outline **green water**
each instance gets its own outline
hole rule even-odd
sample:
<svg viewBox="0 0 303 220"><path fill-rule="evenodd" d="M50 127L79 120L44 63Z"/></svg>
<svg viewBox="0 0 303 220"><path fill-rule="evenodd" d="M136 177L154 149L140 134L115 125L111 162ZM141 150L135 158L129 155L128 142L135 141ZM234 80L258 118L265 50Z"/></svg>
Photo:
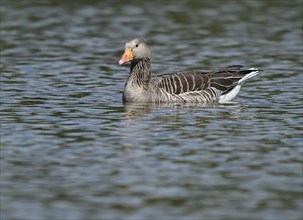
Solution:
<svg viewBox="0 0 303 220"><path fill-rule="evenodd" d="M303 154L302 119L302 1L217 1L66 1L35 1L1 0L1 165L1 220L16 219L30 220L69 219L214 219L230 220L251 219L285 220L302 219L302 158ZM226 105L205 106L159 105L122 105L121 98L124 85L129 71L128 67L118 66L118 61L123 52L125 42L135 37L143 37L151 47L153 74L192 69L209 69L236 64L241 64L262 69L261 74L245 83L234 103Z"/></svg>

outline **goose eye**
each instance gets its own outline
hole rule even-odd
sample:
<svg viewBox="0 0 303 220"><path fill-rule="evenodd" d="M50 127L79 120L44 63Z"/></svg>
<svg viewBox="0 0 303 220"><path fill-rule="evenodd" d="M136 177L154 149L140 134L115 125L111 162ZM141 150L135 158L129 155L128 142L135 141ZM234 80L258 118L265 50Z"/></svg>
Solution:
<svg viewBox="0 0 303 220"><path fill-rule="evenodd" d="M138 44L136 44L135 47L138 47Z"/></svg>

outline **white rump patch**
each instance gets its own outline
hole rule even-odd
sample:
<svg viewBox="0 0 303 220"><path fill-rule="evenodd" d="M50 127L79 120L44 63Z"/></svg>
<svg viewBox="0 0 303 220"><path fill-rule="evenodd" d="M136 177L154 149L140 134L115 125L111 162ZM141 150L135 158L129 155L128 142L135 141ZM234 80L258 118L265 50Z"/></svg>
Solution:
<svg viewBox="0 0 303 220"><path fill-rule="evenodd" d="M255 76L259 74L259 72L257 68L251 68L248 70L256 70L246 75L240 80L239 81L237 86L235 86L232 90L225 94L220 96L219 102L221 103L225 103L230 101L236 97L236 96L239 92L243 83L248 79Z"/></svg>
<svg viewBox="0 0 303 220"><path fill-rule="evenodd" d="M225 94L220 96L219 102L221 103L225 103L230 101L235 98L238 93L239 93L241 86L242 85L238 85L235 87L229 92Z"/></svg>

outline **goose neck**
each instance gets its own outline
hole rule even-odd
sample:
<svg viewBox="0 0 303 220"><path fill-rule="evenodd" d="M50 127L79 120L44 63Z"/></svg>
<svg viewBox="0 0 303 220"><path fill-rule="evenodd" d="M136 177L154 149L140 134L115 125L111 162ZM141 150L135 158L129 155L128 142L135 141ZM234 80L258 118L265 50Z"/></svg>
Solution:
<svg viewBox="0 0 303 220"><path fill-rule="evenodd" d="M151 76L151 71L150 58L146 57L148 58L139 59L141 60L131 62L130 75L128 81L132 81L131 82L139 85L140 86L148 86Z"/></svg>

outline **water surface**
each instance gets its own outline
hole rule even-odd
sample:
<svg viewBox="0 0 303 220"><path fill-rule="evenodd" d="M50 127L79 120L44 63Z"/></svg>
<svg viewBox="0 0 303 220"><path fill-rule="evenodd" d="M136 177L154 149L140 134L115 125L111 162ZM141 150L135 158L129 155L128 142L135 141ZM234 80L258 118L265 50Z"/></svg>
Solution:
<svg viewBox="0 0 303 220"><path fill-rule="evenodd" d="M1 219L217 219L302 219L302 138L302 1L159 1L130 3L125 1L1 1ZM124 43L135 37L144 37L151 47L154 74L191 69L209 69L239 64L262 69L261 74L246 83L234 103L210 106L200 105L123 105L121 99L123 88L129 69L117 63L123 52Z"/></svg>

